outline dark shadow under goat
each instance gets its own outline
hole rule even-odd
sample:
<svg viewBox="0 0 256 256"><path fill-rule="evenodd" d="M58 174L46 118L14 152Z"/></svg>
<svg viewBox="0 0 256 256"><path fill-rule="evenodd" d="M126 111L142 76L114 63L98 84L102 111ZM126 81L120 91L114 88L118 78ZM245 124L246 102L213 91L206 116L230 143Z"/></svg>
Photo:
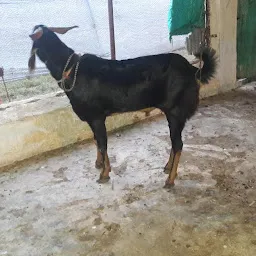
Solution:
<svg viewBox="0 0 256 256"><path fill-rule="evenodd" d="M35 54L43 61L61 88L65 91L74 111L81 120L87 122L92 129L97 147L97 154L96 167L102 169L98 182L103 183L108 181L111 169L107 151L107 133L105 123L106 117L112 114L139 110L152 107L161 109L165 113L169 125L172 147L169 159L164 169L169 175L165 184L166 189L173 186L177 171L179 161L183 146L181 134L186 122L196 111L199 101L199 87L198 79L204 84L208 83L215 73L216 65L215 51L207 48L202 51L202 58L204 65L200 71L180 55L171 53L147 56L125 60L107 60L91 54L77 55L59 39L55 33L63 34L75 27L63 28L56 28L37 25L30 36L33 42L29 64L30 71L35 68Z"/></svg>

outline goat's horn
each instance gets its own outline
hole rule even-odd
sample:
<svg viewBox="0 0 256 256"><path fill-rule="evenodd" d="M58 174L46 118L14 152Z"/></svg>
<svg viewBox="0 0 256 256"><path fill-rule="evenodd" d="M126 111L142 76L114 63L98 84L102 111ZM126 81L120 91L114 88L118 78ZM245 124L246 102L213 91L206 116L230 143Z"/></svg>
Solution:
<svg viewBox="0 0 256 256"><path fill-rule="evenodd" d="M64 34L70 30L74 28L78 28L78 26L74 26L70 27L48 27L48 29L56 33L63 34Z"/></svg>

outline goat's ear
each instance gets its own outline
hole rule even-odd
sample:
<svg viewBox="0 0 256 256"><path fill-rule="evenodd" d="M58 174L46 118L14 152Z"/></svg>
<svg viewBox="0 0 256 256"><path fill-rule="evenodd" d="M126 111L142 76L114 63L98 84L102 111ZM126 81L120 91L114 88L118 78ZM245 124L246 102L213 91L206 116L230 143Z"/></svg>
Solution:
<svg viewBox="0 0 256 256"><path fill-rule="evenodd" d="M70 27L49 27L47 28L53 32L61 34L64 34L70 30L74 28L78 28L78 26L74 26Z"/></svg>
<svg viewBox="0 0 256 256"><path fill-rule="evenodd" d="M36 56L35 56L37 49L33 49L32 47L31 54L31 55L28 62L29 71L32 72L35 68L35 64Z"/></svg>
<svg viewBox="0 0 256 256"><path fill-rule="evenodd" d="M39 29L36 29L33 33L29 35L32 40L34 41L39 39L43 35L43 31L42 28L37 28Z"/></svg>

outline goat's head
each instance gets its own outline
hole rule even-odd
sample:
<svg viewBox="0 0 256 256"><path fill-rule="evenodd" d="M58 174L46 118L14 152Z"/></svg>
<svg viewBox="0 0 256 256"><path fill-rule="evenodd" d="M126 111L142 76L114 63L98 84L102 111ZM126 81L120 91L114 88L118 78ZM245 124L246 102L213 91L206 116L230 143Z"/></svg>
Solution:
<svg viewBox="0 0 256 256"><path fill-rule="evenodd" d="M47 27L43 25L38 25L34 27L32 34L29 35L33 42L32 48L31 51L31 55L29 59L28 64L30 71L34 70L35 68L35 54L37 54L41 61L46 62L49 55L49 53L53 53L53 52L57 53L61 51L62 50L67 48L63 42L59 39L55 33L64 34L70 30L79 26L65 27Z"/></svg>

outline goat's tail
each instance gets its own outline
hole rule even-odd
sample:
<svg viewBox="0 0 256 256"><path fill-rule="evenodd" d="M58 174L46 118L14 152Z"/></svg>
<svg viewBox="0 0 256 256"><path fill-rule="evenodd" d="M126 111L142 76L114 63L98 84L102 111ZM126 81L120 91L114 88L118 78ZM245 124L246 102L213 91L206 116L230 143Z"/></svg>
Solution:
<svg viewBox="0 0 256 256"><path fill-rule="evenodd" d="M217 65L217 61L216 52L214 49L210 48L203 48L200 53L195 54L195 57L200 59L202 57L204 64L201 70L196 68L196 78L201 81L202 84L204 84L208 83L211 78L215 76L214 75L216 71Z"/></svg>

